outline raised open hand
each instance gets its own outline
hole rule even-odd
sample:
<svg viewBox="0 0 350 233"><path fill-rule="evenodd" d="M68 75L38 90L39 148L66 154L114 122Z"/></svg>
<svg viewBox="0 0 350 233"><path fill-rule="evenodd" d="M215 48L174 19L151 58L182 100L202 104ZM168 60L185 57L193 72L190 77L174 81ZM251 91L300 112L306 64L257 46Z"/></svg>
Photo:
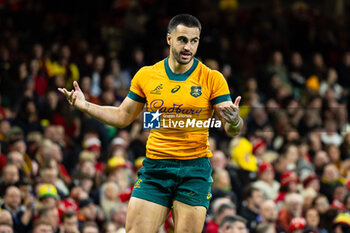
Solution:
<svg viewBox="0 0 350 233"><path fill-rule="evenodd" d="M78 84L75 80L73 83L73 85L75 90L69 91L65 88L58 88L59 91L65 95L67 99L70 104L76 107L80 110L84 110L86 108L86 104L85 97Z"/></svg>

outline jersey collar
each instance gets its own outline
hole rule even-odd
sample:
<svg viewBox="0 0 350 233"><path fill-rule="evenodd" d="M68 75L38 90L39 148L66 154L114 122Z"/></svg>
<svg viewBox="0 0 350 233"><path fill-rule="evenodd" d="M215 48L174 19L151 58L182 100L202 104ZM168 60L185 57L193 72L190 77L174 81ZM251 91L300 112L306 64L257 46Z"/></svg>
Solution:
<svg viewBox="0 0 350 233"><path fill-rule="evenodd" d="M184 73L181 74L173 73L170 68L168 62L168 58L169 57L165 58L164 63L166 73L169 79L173 81L185 81L192 73L196 68L198 64L198 59L194 58L193 57L194 61L193 64L189 70Z"/></svg>

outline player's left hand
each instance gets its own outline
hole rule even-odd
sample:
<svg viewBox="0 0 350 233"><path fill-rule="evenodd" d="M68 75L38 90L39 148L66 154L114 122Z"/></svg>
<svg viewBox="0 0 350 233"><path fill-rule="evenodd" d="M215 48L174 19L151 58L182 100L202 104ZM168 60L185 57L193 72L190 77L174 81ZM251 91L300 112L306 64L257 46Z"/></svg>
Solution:
<svg viewBox="0 0 350 233"><path fill-rule="evenodd" d="M241 98L241 96L238 96L235 100L234 104L232 105L227 106L223 106L221 110L221 114L224 120L228 123L232 125L237 125L239 121L239 105Z"/></svg>

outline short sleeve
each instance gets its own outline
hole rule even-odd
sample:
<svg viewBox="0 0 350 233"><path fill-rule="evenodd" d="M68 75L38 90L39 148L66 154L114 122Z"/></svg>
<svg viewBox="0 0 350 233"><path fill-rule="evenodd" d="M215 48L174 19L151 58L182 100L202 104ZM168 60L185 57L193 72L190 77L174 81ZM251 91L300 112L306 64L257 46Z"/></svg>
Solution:
<svg viewBox="0 0 350 233"><path fill-rule="evenodd" d="M211 88L210 102L212 106L222 102L227 101L232 101L229 90L228 85L225 79L221 73L217 71L211 71L210 74L209 80Z"/></svg>
<svg viewBox="0 0 350 233"><path fill-rule="evenodd" d="M144 80L145 74L144 68L142 68L136 73L131 82L130 90L127 96L135 101L143 103L146 103L146 97L143 91L142 84L142 80Z"/></svg>

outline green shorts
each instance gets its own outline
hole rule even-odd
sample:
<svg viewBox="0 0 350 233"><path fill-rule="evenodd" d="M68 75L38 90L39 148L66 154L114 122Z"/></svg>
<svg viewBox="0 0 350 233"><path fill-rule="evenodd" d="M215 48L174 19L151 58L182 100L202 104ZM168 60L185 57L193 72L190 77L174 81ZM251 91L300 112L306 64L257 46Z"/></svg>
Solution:
<svg viewBox="0 0 350 233"><path fill-rule="evenodd" d="M211 165L208 158L204 157L202 158L187 160L165 159L153 159L145 158L143 162L143 166L138 173L138 178L135 183L132 196L146 200L171 208L174 200L193 206L203 206L208 209L210 198L211 200L211 185L213 181L211 176L212 170Z"/></svg>

